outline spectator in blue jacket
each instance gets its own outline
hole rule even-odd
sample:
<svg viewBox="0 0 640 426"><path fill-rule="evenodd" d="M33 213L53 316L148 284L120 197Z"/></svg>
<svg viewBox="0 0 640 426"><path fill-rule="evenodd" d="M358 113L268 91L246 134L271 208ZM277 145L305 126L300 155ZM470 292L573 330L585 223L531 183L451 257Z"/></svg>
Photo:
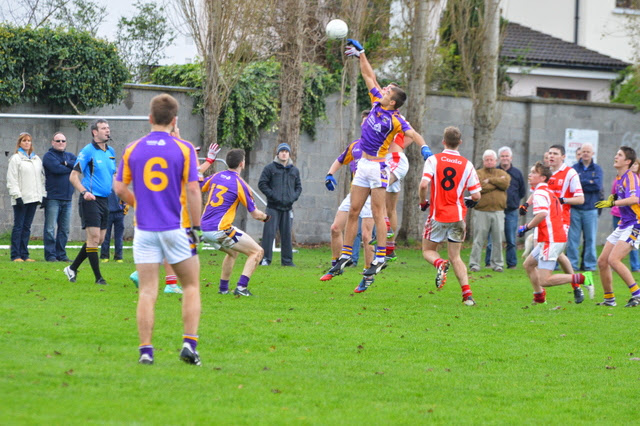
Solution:
<svg viewBox="0 0 640 426"><path fill-rule="evenodd" d="M45 174L45 182L47 197L44 202L45 216L44 237L43 235L45 260L51 262L58 261L69 262L70 260L67 255L66 248L70 226L70 222L72 207L72 198L74 189L68 178L76 161L76 156L72 153L66 151L67 140L63 132L57 132L52 136L51 147L43 157L43 166Z"/></svg>
<svg viewBox="0 0 640 426"><path fill-rule="evenodd" d="M595 203L602 199L603 189L603 172L600 166L593 161L594 150L592 144L584 143L582 147L579 161L573 167L579 175L585 198L584 205L571 205L571 220L566 253L572 265L574 270L595 271L597 263L596 244L598 213ZM584 260L582 265L578 249L582 232L584 236Z"/></svg>
<svg viewBox="0 0 640 426"><path fill-rule="evenodd" d="M512 165L513 157L512 150L507 146L503 146L498 150L499 162L499 168L507 172L511 178L510 184L507 190L507 206L504 212L504 228L506 247L506 263L508 269L514 269L517 265L516 242L516 235L519 217L518 210L523 198L527 193L527 188L525 180L521 171ZM490 238L486 250L485 261L485 265L489 265L491 256L492 246Z"/></svg>
<svg viewBox="0 0 640 426"><path fill-rule="evenodd" d="M124 221L124 217L128 211L128 206L120 200L113 190L112 191L108 198L108 203L109 213L104 241L101 246L101 253L100 257L103 262L108 262L110 257L110 246L112 229L113 227L114 245L115 250L114 255L114 260L120 264L123 260L123 251Z"/></svg>

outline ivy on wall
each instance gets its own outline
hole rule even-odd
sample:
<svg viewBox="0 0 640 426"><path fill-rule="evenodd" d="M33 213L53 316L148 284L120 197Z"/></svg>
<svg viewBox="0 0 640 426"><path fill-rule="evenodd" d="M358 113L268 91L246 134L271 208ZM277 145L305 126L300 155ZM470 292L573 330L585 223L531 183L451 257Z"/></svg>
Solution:
<svg viewBox="0 0 640 426"><path fill-rule="evenodd" d="M279 81L280 65L276 60L270 60L254 62L245 68L242 75L230 94L218 120L218 140L222 145L240 148L251 149L261 130L271 129L277 123L279 116ZM323 67L316 64L304 63L305 83L301 126L301 130L315 137L315 120L325 118L325 97L338 89L337 80ZM202 69L200 64L164 66L156 69L152 75L153 84L193 87L199 90L192 95L196 97L196 105L194 113L202 113Z"/></svg>
<svg viewBox="0 0 640 426"><path fill-rule="evenodd" d="M13 104L30 102L60 106L63 112L72 112L81 113L87 110L118 102L123 96L123 85L129 78L129 73L118 56L115 46L107 41L93 38L88 32L81 32L70 29L62 29L19 27L2 24L0 28L0 105L8 106Z"/></svg>

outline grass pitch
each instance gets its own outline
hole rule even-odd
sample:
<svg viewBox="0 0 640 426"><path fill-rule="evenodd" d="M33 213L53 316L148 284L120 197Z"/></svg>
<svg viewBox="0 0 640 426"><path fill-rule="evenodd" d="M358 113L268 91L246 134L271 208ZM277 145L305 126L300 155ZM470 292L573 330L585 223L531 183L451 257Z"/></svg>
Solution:
<svg viewBox="0 0 640 426"><path fill-rule="evenodd" d="M614 280L619 306L615 308L597 307L594 302L603 299L598 279L596 300L574 305L570 285L548 289L548 305L531 306L532 291L522 267L499 274L487 269L470 275L477 307L464 307L453 269L444 290L434 290L435 269L422 260L419 250L398 249L399 260L378 276L373 286L363 294L352 293L360 279L360 268L348 268L345 274L325 283L318 281L328 266L329 249L301 249L294 259L297 268L280 267L277 253L272 266L259 267L250 283L253 299L216 294L222 254L206 250L202 258L202 314L199 346L203 367L183 365L178 358L181 341L180 295L159 295L154 336L155 366L137 365L136 289L127 277L134 269L130 251L125 251L125 264L100 264L109 286L95 286L88 262L81 267L76 284L68 283L63 273L64 263L12 263L6 250L0 251L0 312L1 395L0 424L78 424L82 423L171 424L372 424L463 423L638 423L636 395L640 382L640 348L637 327L640 310L622 308L630 293L616 276ZM241 255L231 285L237 280L243 259ZM42 253L34 249L33 258L42 259Z"/></svg>

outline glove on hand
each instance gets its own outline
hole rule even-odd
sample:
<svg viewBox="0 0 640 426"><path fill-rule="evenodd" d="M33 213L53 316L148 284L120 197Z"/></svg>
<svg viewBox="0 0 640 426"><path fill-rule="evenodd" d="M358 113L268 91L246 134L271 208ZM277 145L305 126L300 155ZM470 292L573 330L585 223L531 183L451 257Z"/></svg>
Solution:
<svg viewBox="0 0 640 426"><path fill-rule="evenodd" d="M325 181L325 185L329 191L334 191L337 185L337 181L335 179L332 174L327 174Z"/></svg>
<svg viewBox="0 0 640 426"><path fill-rule="evenodd" d="M524 225L520 226L518 229L518 237L524 237L525 233L530 230L527 224Z"/></svg>
<svg viewBox="0 0 640 426"><path fill-rule="evenodd" d="M364 47L362 46L360 42L354 39L347 39L347 45L350 45L354 47L361 53L365 51Z"/></svg>
<svg viewBox="0 0 640 426"><path fill-rule="evenodd" d="M429 208L430 204L431 203L427 200L422 203L420 203L420 207L421 211L425 211Z"/></svg>
<svg viewBox="0 0 640 426"><path fill-rule="evenodd" d="M421 148L421 153L423 157L424 160L426 160L432 155L433 155L431 150L430 150L429 146L425 145L424 144Z"/></svg>
<svg viewBox="0 0 640 426"><path fill-rule="evenodd" d="M606 200L602 200L596 203L595 202L595 207L598 208L609 208L614 206L614 203L617 199L617 194L611 194Z"/></svg>
<svg viewBox="0 0 640 426"><path fill-rule="evenodd" d="M359 58L361 52L356 49L356 48L352 46L348 46L344 52L346 56L351 56Z"/></svg>
<svg viewBox="0 0 640 426"><path fill-rule="evenodd" d="M188 235L192 244L196 246L198 251L200 251L202 246L202 239L203 233L200 227L201 226L192 226L188 231Z"/></svg>
<svg viewBox="0 0 640 426"><path fill-rule="evenodd" d="M16 206L20 207L24 205L24 203L21 197L17 198L16 199Z"/></svg>
<svg viewBox="0 0 640 426"><path fill-rule="evenodd" d="M217 156L221 149L217 143L213 143L211 144L210 144L207 156L207 162L212 163L214 162Z"/></svg>
<svg viewBox="0 0 640 426"><path fill-rule="evenodd" d="M524 216L526 215L528 210L529 204L525 202L524 204L520 205L519 210L519 212L520 216Z"/></svg>
<svg viewBox="0 0 640 426"><path fill-rule="evenodd" d="M478 201L475 201L470 198L465 198L465 206L468 208L474 208L478 203Z"/></svg>

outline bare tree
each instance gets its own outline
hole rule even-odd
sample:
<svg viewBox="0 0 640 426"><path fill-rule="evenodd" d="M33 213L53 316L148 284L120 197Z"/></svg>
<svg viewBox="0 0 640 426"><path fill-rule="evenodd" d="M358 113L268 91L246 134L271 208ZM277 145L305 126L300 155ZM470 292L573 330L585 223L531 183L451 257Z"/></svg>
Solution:
<svg viewBox="0 0 640 426"><path fill-rule="evenodd" d="M55 19L58 24L69 28L73 28L79 31L88 31L94 38L103 23L104 23L108 15L106 5L102 6L91 0L74 0L67 2L59 8L55 14Z"/></svg>
<svg viewBox="0 0 640 426"><path fill-rule="evenodd" d="M217 125L221 109L246 65L258 56L264 41L270 38L263 35L267 29L263 23L270 21L269 17L274 11L272 0L256 2L252 0L237 0L230 2L215 0L174 0L202 59L203 67L204 138L205 144L217 141Z"/></svg>
<svg viewBox="0 0 640 426"><path fill-rule="evenodd" d="M1 17L3 21L9 21L18 26L31 26L33 29L48 25L54 17L61 9L69 4L71 0L23 0L19 1L11 0L3 0L0 9Z"/></svg>
<svg viewBox="0 0 640 426"><path fill-rule="evenodd" d="M500 42L499 0L449 0L448 18L451 28L452 37L457 43L461 64L469 94L473 102L474 144L474 152L473 157L475 164L479 163L482 154L485 150L490 148L493 133L500 120L500 112L497 107L497 90L498 58Z"/></svg>
<svg viewBox="0 0 640 426"><path fill-rule="evenodd" d="M295 160L299 148L300 122L304 91L303 58L305 51L305 22L308 12L305 0L281 0L281 8L284 13L279 14L276 26L282 43L279 58L281 64L280 87L280 95L281 107L276 146L284 142L288 143L291 147L291 157Z"/></svg>
<svg viewBox="0 0 640 426"><path fill-rule="evenodd" d="M413 0L413 19L411 25L413 30L411 40L411 59L407 89L408 97L406 115L408 120L417 132L422 134L427 107L426 102L426 92L437 41L437 31L433 31L434 27L439 28L440 15L443 5L441 0ZM416 207L418 203L418 188L422 171L423 159L416 145L412 144L405 152L411 166L404 181L404 192L403 211L401 228L398 234L398 240L420 239L420 223L421 217L417 212Z"/></svg>

